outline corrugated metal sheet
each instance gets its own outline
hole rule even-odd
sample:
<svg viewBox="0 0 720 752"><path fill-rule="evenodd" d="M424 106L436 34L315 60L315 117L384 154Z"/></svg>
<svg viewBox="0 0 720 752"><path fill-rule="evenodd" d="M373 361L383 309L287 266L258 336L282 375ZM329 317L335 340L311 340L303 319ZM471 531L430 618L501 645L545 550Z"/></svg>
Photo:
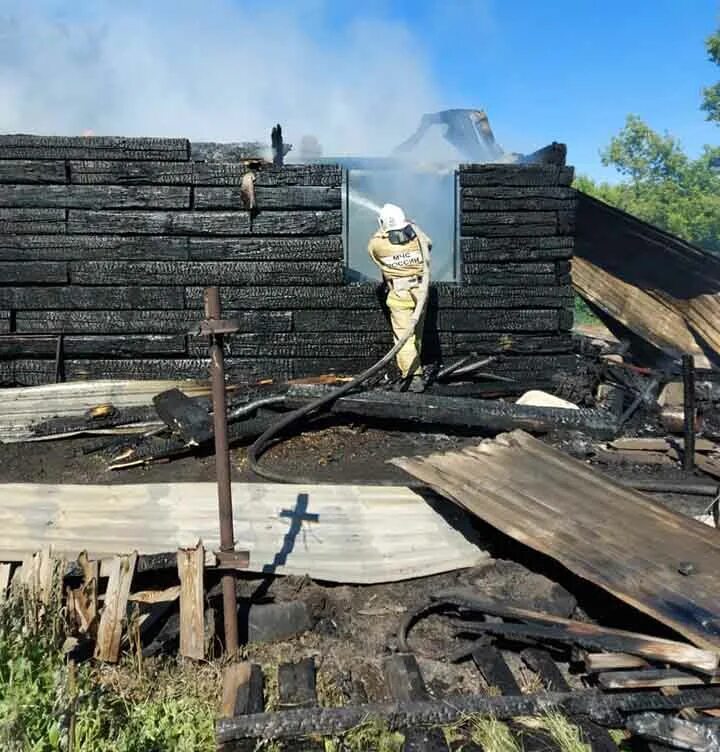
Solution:
<svg viewBox="0 0 720 752"><path fill-rule="evenodd" d="M578 461L518 430L463 450L415 458L398 458L393 462L472 513L517 540L560 561L565 567L680 632L701 647L720 649L720 537L716 531L688 517L673 512L644 495L622 487ZM697 572L688 577L678 571L684 562L694 563Z"/></svg>
<svg viewBox="0 0 720 752"><path fill-rule="evenodd" d="M88 409L100 404L111 403L117 408L151 405L153 397L163 391L176 387L191 397L209 394L207 383L200 381L142 380L105 381L100 380L71 382L33 387L0 389L0 441L5 442L21 441L32 436L30 425L58 416L67 417L83 416Z"/></svg>
<svg viewBox="0 0 720 752"><path fill-rule="evenodd" d="M302 575L335 582L362 583L392 581L473 566L488 556L476 545L466 517L442 500L443 515L434 510L433 504L406 488L331 485L233 484L235 533L238 550L250 550L250 571ZM95 558L136 550L141 554L161 553L194 544L200 537L208 550L219 549L216 485L209 483L103 485L75 485L9 484L0 486L0 561L20 560L26 555L50 544L57 553L74 559L84 548ZM442 515L454 516L453 527Z"/></svg>

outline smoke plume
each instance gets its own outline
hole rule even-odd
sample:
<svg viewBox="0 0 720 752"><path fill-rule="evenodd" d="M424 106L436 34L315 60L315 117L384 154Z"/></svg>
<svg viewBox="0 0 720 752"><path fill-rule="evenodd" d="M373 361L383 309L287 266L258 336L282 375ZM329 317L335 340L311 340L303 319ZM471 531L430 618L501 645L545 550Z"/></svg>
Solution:
<svg viewBox="0 0 720 752"><path fill-rule="evenodd" d="M415 129L421 113L438 109L439 97L423 53L423 44L403 23L382 17L336 20L337 4L324 0L259 2L244 0L167 0L110 2L106 0L0 0L0 132L78 135L90 130L99 135L137 135L182 136L197 140L235 141L268 140L272 124L282 122L286 140L298 145L305 134L317 136L325 154L385 154Z"/></svg>

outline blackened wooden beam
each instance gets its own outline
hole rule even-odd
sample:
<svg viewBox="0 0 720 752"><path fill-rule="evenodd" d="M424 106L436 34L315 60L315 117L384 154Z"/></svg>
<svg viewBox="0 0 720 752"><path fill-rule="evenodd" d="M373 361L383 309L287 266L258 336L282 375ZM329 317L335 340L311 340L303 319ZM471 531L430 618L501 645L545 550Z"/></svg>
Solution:
<svg viewBox="0 0 720 752"><path fill-rule="evenodd" d="M86 161L70 161L68 164L70 183L82 185L174 185L185 185L189 186L193 184L193 162L148 161L88 160Z"/></svg>
<svg viewBox="0 0 720 752"><path fill-rule="evenodd" d="M461 187L470 186L489 186L493 185L506 186L570 186L574 176L574 171L572 167L567 167L544 165L535 165L465 164L460 166L459 182Z"/></svg>
<svg viewBox="0 0 720 752"><path fill-rule="evenodd" d="M393 699L400 702L429 701L430 697L415 656L410 654L395 654L385 659L383 663L383 672L386 684ZM433 752L447 752L448 748L442 729L435 727L424 728L415 726L403 730L405 740L403 748L404 752L422 752L426 750Z"/></svg>
<svg viewBox="0 0 720 752"><path fill-rule="evenodd" d="M181 336L195 328L199 320L197 311L151 310L95 311L74 310L20 311L15 314L16 332L21 333L41 333L64 332L68 335L81 334L133 335L138 334L177 334ZM228 317L237 319L241 332L289 332L292 328L292 313L288 311L243 311L227 310Z"/></svg>
<svg viewBox="0 0 720 752"><path fill-rule="evenodd" d="M239 238L226 239L220 238L187 238L187 244L189 259L199 261L272 261L276 260L299 261L333 261L344 262L344 251L341 235L320 237L289 237Z"/></svg>
<svg viewBox="0 0 720 752"><path fill-rule="evenodd" d="M0 234L37 234L41 233L54 234L64 234L66 230L66 213L64 209L54 209L0 208Z"/></svg>
<svg viewBox="0 0 720 752"><path fill-rule="evenodd" d="M571 688L556 663L547 651L533 648L528 648L522 652L523 661L538 675L544 686L549 692L570 692ZM589 719L582 717L570 718L572 723L576 724L580 729L590 745L592 752L616 752L617 746L608 731Z"/></svg>
<svg viewBox="0 0 720 752"><path fill-rule="evenodd" d="M172 186L64 185L0 185L0 207L28 207L104 209L190 209L190 188Z"/></svg>
<svg viewBox="0 0 720 752"><path fill-rule="evenodd" d="M294 663L283 663L278 668L278 706L281 710L300 707L307 708L317 706L316 685L316 671L313 658L309 657Z"/></svg>
<svg viewBox="0 0 720 752"><path fill-rule="evenodd" d="M166 308L171 309L182 309L184 305L183 287L106 286L84 287L77 286L31 287L0 287L0 308L23 310L82 310L103 309L121 310Z"/></svg>
<svg viewBox="0 0 720 752"><path fill-rule="evenodd" d="M571 285L571 277L569 273L563 274L510 274L497 273L483 273L479 274L469 273L463 273L463 279L466 284L471 285L525 287L534 287L542 290L548 287L560 285Z"/></svg>
<svg viewBox="0 0 720 752"><path fill-rule="evenodd" d="M122 358L135 356L174 355L183 356L186 352L186 341L184 335L117 335L64 335L63 340L63 353L65 357L109 357ZM37 335L12 334L0 336L0 357L51 357L56 353L57 335Z"/></svg>
<svg viewBox="0 0 720 752"><path fill-rule="evenodd" d="M78 137L18 135L0 135L0 159L36 159L43 160L66 159L112 159L185 161L189 159L189 142L184 139L154 138L139 138L83 136Z"/></svg>
<svg viewBox="0 0 720 752"><path fill-rule="evenodd" d="M490 211L509 212L533 212L559 210L573 211L575 207L575 199L561 199L540 197L504 198L468 197L464 191L461 198L461 211L466 212L486 212Z"/></svg>
<svg viewBox="0 0 720 752"><path fill-rule="evenodd" d="M282 210L299 209L341 209L341 194L339 186L300 186L256 186L255 195L258 209L278 209ZM215 209L238 209L244 207L241 186L215 187L198 186L195 190L195 208L200 210Z"/></svg>
<svg viewBox="0 0 720 752"><path fill-rule="evenodd" d="M489 334L479 334L459 332L453 335L452 350L457 355L474 352L481 353L529 354L568 353L573 351L573 339L569 333L561 334L529 334L509 332Z"/></svg>
<svg viewBox="0 0 720 752"><path fill-rule="evenodd" d="M36 184L41 185L66 183L66 167L64 161L17 160L0 160L0 184Z"/></svg>
<svg viewBox="0 0 720 752"><path fill-rule="evenodd" d="M282 286L291 284L305 286L343 284L344 267L341 261L250 261L244 262L206 261L85 261L69 263L70 283L80 285L100 285L107 284L130 285L205 285L220 284L242 286L275 285Z"/></svg>
<svg viewBox="0 0 720 752"><path fill-rule="evenodd" d="M115 261L136 259L145 261L170 259L187 260L189 252L188 239L183 237L146 236L60 235L9 235L0 235L0 261L27 261L106 260L111 259Z"/></svg>
<svg viewBox="0 0 720 752"><path fill-rule="evenodd" d="M342 169L336 165L285 165L281 168L265 166L253 171L256 177L255 182L256 189L261 187L301 185L306 186L328 186L339 187L342 182ZM195 185L222 186L240 186L243 178L251 168L241 163L223 162L198 162L194 164L193 181Z"/></svg>
<svg viewBox="0 0 720 752"><path fill-rule="evenodd" d="M480 401L470 398L438 396L427 394L397 393L377 390L343 397L333 403L332 412L425 423L475 427L491 433L522 428L529 431L542 433L555 428L581 428L599 437L614 435L615 425L611 417L599 411L585 409L571 410L514 405L501 401L484 400ZM288 391L286 397L287 404L292 407L320 397L331 390L323 386L311 385L292 385Z"/></svg>
<svg viewBox="0 0 720 752"><path fill-rule="evenodd" d="M189 445L198 445L209 440L213 434L212 422L209 412L178 389L174 388L156 395L152 400L159 417Z"/></svg>
<svg viewBox="0 0 720 752"><path fill-rule="evenodd" d="M68 267L66 262L42 262L30 261L8 262L0 261L0 282L5 285L24 284L66 284L68 280Z"/></svg>
<svg viewBox="0 0 720 752"><path fill-rule="evenodd" d="M494 697L475 694L453 696L431 701L378 703L342 708L301 709L236 717L218 721L216 728L216 738L219 745L226 745L240 739L254 738L283 739L312 734L328 735L342 733L370 719L386 721L391 729L399 729L416 724L449 724L472 714L492 716L498 720L507 720L520 716L538 715L553 710L572 716L587 715L600 723L608 725L622 725L622 715L645 711L672 711L687 707L704 708L715 707L720 701L720 690L709 688L700 690L688 690L669 696L651 692L604 694L592 689L569 693L547 693Z"/></svg>

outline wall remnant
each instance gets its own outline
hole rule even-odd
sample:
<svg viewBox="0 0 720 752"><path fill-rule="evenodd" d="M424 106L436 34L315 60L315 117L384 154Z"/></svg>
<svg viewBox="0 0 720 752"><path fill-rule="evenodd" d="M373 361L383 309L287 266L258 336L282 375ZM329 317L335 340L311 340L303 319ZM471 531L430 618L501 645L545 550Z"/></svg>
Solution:
<svg viewBox="0 0 720 752"><path fill-rule="evenodd" d="M189 333L202 318L202 288L219 284L224 315L240 317L242 330L230 339L226 367L230 379L243 382L264 378L286 379L318 373L360 371L386 352L392 341L376 284L345 284L342 235L341 168L330 165L262 166L256 169L254 210L244 208L242 182L248 168L243 162L202 161L187 139L71 137L0 136L0 383L36 384L54 381L58 335L62 334L62 355L66 379L206 377L206 342ZM460 175L462 283L437 283L432 292L426 339L427 356L448 359L471 352L503 354L488 370L517 378L531 386L545 386L556 371L571 368L572 291L569 268L573 249L574 211L571 168L554 165L512 165L462 165Z"/></svg>

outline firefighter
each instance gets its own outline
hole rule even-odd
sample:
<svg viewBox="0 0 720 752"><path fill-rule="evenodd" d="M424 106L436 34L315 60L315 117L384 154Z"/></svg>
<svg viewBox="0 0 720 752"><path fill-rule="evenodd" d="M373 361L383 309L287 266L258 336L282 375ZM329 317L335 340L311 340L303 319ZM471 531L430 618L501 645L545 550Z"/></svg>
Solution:
<svg viewBox="0 0 720 752"><path fill-rule="evenodd" d="M431 247L431 239L406 218L402 209L392 204L384 204L378 217L379 229L370 239L368 247L369 254L381 271L388 291L386 300L390 315L394 337L396 342L404 335L410 325L418 300L418 295L424 272L423 256L418 236L422 237L429 251ZM423 370L420 362L423 322L422 318L418 323L415 335L410 337L395 357L403 379L401 385L413 392L424 392Z"/></svg>

